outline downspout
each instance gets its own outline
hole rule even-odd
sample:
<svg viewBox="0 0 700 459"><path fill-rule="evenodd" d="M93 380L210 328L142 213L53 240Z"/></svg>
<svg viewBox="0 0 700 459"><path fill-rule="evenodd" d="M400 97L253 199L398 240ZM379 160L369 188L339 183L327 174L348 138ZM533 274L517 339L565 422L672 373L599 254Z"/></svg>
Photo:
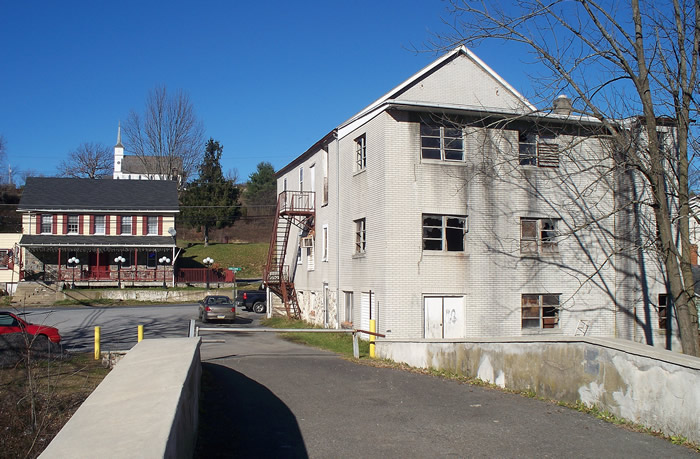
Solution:
<svg viewBox="0 0 700 459"><path fill-rule="evenodd" d="M335 259L336 269L336 329L340 329L340 277L339 273L340 259L340 249L339 230L340 224L339 220L340 214L340 196L339 192L340 188L340 164L339 143L338 132L336 128L335 134L336 154L336 174L335 178L336 184L336 220L335 224L336 232L336 255Z"/></svg>

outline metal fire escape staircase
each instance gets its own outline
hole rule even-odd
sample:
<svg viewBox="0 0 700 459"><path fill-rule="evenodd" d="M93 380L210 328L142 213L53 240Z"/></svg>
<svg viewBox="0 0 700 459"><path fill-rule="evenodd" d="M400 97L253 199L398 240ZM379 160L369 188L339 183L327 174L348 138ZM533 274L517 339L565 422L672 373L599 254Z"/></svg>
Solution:
<svg viewBox="0 0 700 459"><path fill-rule="evenodd" d="M315 192L285 191L278 196L275 226L272 231L266 268L264 274L264 283L271 291L281 298L284 304L288 317L299 319L301 314L294 285L294 273L290 273L290 266L284 264L288 246L291 226L297 226L303 235L307 234L314 229L315 205Z"/></svg>

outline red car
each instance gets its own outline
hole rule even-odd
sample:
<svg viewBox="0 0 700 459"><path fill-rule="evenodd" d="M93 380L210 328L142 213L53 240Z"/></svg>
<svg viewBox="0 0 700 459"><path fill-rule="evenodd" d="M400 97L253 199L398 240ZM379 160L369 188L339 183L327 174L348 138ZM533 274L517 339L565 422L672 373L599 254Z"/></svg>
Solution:
<svg viewBox="0 0 700 459"><path fill-rule="evenodd" d="M54 327L33 324L28 322L11 312L0 311L0 334L15 333L25 331L29 334L35 336L44 336L54 343L59 343L61 339L58 329Z"/></svg>

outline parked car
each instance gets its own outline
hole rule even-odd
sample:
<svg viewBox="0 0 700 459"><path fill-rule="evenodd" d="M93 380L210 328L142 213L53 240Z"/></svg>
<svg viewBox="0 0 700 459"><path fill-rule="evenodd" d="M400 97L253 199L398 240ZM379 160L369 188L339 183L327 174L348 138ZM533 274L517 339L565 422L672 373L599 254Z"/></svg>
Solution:
<svg viewBox="0 0 700 459"><path fill-rule="evenodd" d="M228 296L220 295L209 295L199 302L199 319L203 322L207 322L210 320L223 320L234 321L236 316L236 308Z"/></svg>
<svg viewBox="0 0 700 459"><path fill-rule="evenodd" d="M61 341L61 337L57 328L49 326L30 323L12 312L0 311L0 334L25 332L33 336L46 338L53 343L58 343Z"/></svg>
<svg viewBox="0 0 700 459"><path fill-rule="evenodd" d="M261 284L257 290L243 290L238 292L236 296L235 303L236 307L243 308L249 311L252 310L257 313L263 313L266 311L267 299L267 295L265 287Z"/></svg>

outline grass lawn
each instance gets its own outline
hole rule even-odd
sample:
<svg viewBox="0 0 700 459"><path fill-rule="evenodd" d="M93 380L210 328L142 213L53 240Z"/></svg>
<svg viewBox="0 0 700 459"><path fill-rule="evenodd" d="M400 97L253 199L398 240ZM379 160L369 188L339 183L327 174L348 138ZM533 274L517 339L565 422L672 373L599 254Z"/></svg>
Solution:
<svg viewBox="0 0 700 459"><path fill-rule="evenodd" d="M240 278L258 278L262 276L263 269L267 261L269 243L211 243L206 247L199 242L178 241L178 246L184 249L178 260L180 268L199 268L204 267L202 262L207 256L214 260L214 267L220 267L224 269L231 267L239 267L243 268L236 276Z"/></svg>
<svg viewBox="0 0 700 459"><path fill-rule="evenodd" d="M347 357L353 358L353 343L352 334L348 333L282 333L281 336L285 339L295 342L334 352ZM262 326L273 328L319 328L300 320L291 320L284 317L272 317L274 318L262 320ZM369 357L369 342L361 340L359 342L360 359L365 359Z"/></svg>
<svg viewBox="0 0 700 459"><path fill-rule="evenodd" d="M21 363L12 367L0 369L0 431L0 457L37 457L108 373L108 369L103 368L100 361L95 361L92 354L73 354L69 360L38 360L31 363L28 377L27 364ZM30 409L34 402L34 419Z"/></svg>

